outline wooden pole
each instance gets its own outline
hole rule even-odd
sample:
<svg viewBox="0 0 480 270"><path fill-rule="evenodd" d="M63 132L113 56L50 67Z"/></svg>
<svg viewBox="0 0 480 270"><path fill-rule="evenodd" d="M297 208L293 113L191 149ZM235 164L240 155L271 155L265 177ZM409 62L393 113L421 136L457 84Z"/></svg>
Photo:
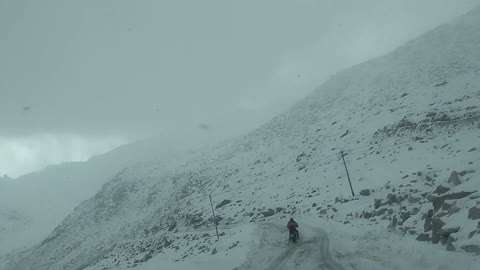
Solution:
<svg viewBox="0 0 480 270"><path fill-rule="evenodd" d="M209 195L211 205L213 216L213 220L215 227L216 232L217 240L219 240L219 236L218 232L217 223L216 217L214 209L211 195Z"/></svg>
<svg viewBox="0 0 480 270"><path fill-rule="evenodd" d="M343 151L340 151L343 162L346 172L349 184L351 190L352 196L355 196L352 185L348 170L347 165L344 158L345 155Z"/></svg>

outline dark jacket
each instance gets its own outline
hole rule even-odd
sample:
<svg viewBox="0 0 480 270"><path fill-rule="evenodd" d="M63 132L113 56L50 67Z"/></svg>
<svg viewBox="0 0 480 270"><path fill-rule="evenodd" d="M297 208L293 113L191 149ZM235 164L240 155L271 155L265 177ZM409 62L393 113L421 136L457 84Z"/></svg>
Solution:
<svg viewBox="0 0 480 270"><path fill-rule="evenodd" d="M289 229L298 227L298 224L294 221L289 221L287 224L287 228L289 228Z"/></svg>

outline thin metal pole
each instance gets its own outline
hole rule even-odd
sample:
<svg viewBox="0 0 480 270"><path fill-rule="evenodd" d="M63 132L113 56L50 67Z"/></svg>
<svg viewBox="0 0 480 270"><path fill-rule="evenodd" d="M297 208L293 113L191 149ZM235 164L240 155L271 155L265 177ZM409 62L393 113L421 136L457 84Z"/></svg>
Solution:
<svg viewBox="0 0 480 270"><path fill-rule="evenodd" d="M348 170L344 157L345 155L343 151L340 151L341 155L344 165L346 172L350 187L352 195L353 196L355 196L352 185Z"/></svg>
<svg viewBox="0 0 480 270"><path fill-rule="evenodd" d="M219 237L217 225L216 217L214 209L211 195L209 195L213 216L214 221L213 219L213 221L215 226L216 232L217 240L219 240Z"/></svg>

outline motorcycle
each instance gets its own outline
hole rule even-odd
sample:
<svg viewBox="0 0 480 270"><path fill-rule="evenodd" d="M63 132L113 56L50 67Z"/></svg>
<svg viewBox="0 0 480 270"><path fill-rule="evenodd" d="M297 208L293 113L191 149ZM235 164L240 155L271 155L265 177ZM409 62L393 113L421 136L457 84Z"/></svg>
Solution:
<svg viewBox="0 0 480 270"><path fill-rule="evenodd" d="M290 232L289 235L289 242L295 243L299 238L299 236L298 231L293 231L295 232Z"/></svg>

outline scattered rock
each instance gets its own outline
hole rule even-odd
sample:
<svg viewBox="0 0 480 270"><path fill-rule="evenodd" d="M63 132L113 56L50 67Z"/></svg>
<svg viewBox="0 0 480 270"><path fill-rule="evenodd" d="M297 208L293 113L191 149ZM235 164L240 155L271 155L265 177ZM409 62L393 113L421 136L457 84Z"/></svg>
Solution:
<svg viewBox="0 0 480 270"><path fill-rule="evenodd" d="M480 208L479 208L475 206L476 207L473 207L469 209L468 218L474 220L480 219Z"/></svg>
<svg viewBox="0 0 480 270"><path fill-rule="evenodd" d="M371 191L369 189L365 189L360 191L360 195L365 196L369 196L371 195Z"/></svg>
<svg viewBox="0 0 480 270"><path fill-rule="evenodd" d="M391 193L387 195L387 203L389 204L398 203L398 199L396 195L392 193Z"/></svg>
<svg viewBox="0 0 480 270"><path fill-rule="evenodd" d="M391 229L395 228L396 227L398 222L397 217L398 216L394 216L391 223L389 224L388 228Z"/></svg>
<svg viewBox="0 0 480 270"><path fill-rule="evenodd" d="M368 219L370 219L372 217L372 213L370 212L363 212L363 218Z"/></svg>
<svg viewBox="0 0 480 270"><path fill-rule="evenodd" d="M437 193L439 195L446 193L446 192L450 191L450 188L446 187L444 187L441 185L439 185L433 193Z"/></svg>
<svg viewBox="0 0 480 270"><path fill-rule="evenodd" d="M473 230L475 231L471 231L468 236L468 239L472 238L472 237L480 231L477 230Z"/></svg>
<svg viewBox="0 0 480 270"><path fill-rule="evenodd" d="M342 138L348 135L349 134L349 130L345 130L347 131L339 137Z"/></svg>
<svg viewBox="0 0 480 270"><path fill-rule="evenodd" d="M375 209L377 209L381 206L382 202L382 200L380 199L374 199L374 205Z"/></svg>
<svg viewBox="0 0 480 270"><path fill-rule="evenodd" d="M454 238L450 235L448 238L446 245L446 250L449 251L456 251L456 249L454 245L453 246L453 242L457 241L454 239L456 238Z"/></svg>
<svg viewBox="0 0 480 270"><path fill-rule="evenodd" d="M472 194L476 193L476 191L472 192L467 192L463 191L461 192L457 192L444 195L441 197L445 200L456 200L465 198L471 195Z"/></svg>
<svg viewBox="0 0 480 270"><path fill-rule="evenodd" d="M442 206L442 210L447 211L452 207L456 204L455 203L451 203L443 202Z"/></svg>
<svg viewBox="0 0 480 270"><path fill-rule="evenodd" d="M460 181L458 173L455 171L454 170L451 174L450 178L448 179L448 183L452 183L456 186L461 184L461 181Z"/></svg>
<svg viewBox="0 0 480 270"><path fill-rule="evenodd" d="M443 228L439 230L438 234L443 237L447 237L454 233L457 233L460 229L460 227L453 227L449 228Z"/></svg>
<svg viewBox="0 0 480 270"><path fill-rule="evenodd" d="M468 152L472 152L478 150L475 148L476 147L472 148L469 150L468 151Z"/></svg>
<svg viewBox="0 0 480 270"><path fill-rule="evenodd" d="M459 212L461 209L458 207L454 205L448 209L448 214L451 215L452 215Z"/></svg>
<svg viewBox="0 0 480 270"><path fill-rule="evenodd" d="M269 217L274 215L275 213L276 212L272 209L268 209L267 211L262 212L262 215L265 217Z"/></svg>
<svg viewBox="0 0 480 270"><path fill-rule="evenodd" d="M404 222L411 217L411 213L407 211L408 212L402 212L400 215L401 220L402 218L402 222Z"/></svg>
<svg viewBox="0 0 480 270"><path fill-rule="evenodd" d="M425 233L421 233L423 234L418 235L416 239L416 240L421 241L429 241L431 240L429 234Z"/></svg>
<svg viewBox="0 0 480 270"><path fill-rule="evenodd" d="M475 170L466 170L459 173L460 176L465 176L467 174L475 173Z"/></svg>
<svg viewBox="0 0 480 270"><path fill-rule="evenodd" d="M470 253L475 253L476 255L480 255L480 245L465 245L461 247L465 252Z"/></svg>
<svg viewBox="0 0 480 270"><path fill-rule="evenodd" d="M224 200L220 203L217 205L216 204L216 209L220 208L232 202L231 201L231 200L226 199Z"/></svg>
<svg viewBox="0 0 480 270"><path fill-rule="evenodd" d="M412 204L414 204L420 202L422 198L420 197L409 196L408 198L408 202Z"/></svg>
<svg viewBox="0 0 480 270"><path fill-rule="evenodd" d="M432 202L434 210L434 212L436 212L440 209L443 204L445 200L441 197L431 197L429 200Z"/></svg>
<svg viewBox="0 0 480 270"><path fill-rule="evenodd" d="M433 244L437 244L439 242L440 238L439 232L440 230L445 224L441 219L437 218L433 218L432 221L432 242Z"/></svg>
<svg viewBox="0 0 480 270"><path fill-rule="evenodd" d="M387 209L386 208L382 208L377 210L376 210L373 215L375 216L379 216L384 215L387 211Z"/></svg>
<svg viewBox="0 0 480 270"><path fill-rule="evenodd" d="M432 230L432 219L431 217L427 217L425 220L424 227L424 232L428 232Z"/></svg>

